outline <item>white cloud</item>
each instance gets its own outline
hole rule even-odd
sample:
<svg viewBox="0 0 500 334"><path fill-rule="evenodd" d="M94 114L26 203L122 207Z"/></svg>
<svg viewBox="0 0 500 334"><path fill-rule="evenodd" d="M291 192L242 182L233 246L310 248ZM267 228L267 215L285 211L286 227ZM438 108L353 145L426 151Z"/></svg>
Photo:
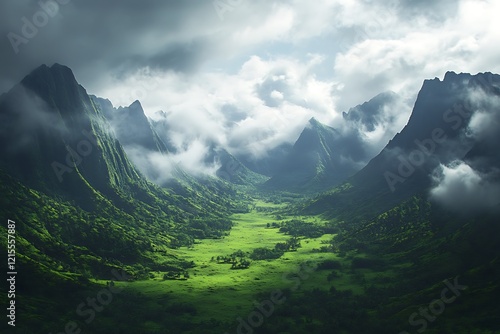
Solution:
<svg viewBox="0 0 500 334"><path fill-rule="evenodd" d="M385 91L391 90L403 96L411 106L424 79L442 77L447 70L476 73L482 71L500 72L500 22L497 18L500 8L499 1L465 0L422 1L322 0L313 3L297 0L281 1L254 0L240 2L220 20L210 0L202 5L175 1L138 3L131 1L123 1L118 12L116 6L96 1L73 2L25 48L21 58L14 58L9 48L0 48L8 74L0 83L9 81L18 74L10 68L31 68L41 62L62 62L72 67L78 79L91 93L111 99L115 105L127 105L139 98L150 117L158 110L164 110L171 130L170 137L179 150L183 150L194 140L217 143L233 151L261 155L282 143L294 141L309 118L313 117L336 128L343 128L340 113ZM402 126L409 115L408 106L386 111L389 116L372 131L362 131L363 139L374 153ZM20 3L11 10L0 12L6 24L5 32L19 30L19 21L4 13L16 13L16 18L33 12L25 3ZM83 29L95 15L106 19L96 21L92 29ZM59 47L50 47L56 40Z"/></svg>
<svg viewBox="0 0 500 334"><path fill-rule="evenodd" d="M210 149L203 141L195 140L186 147L174 154L165 155L158 152L145 150L144 148L135 146L128 146L124 147L125 151L132 161L147 178L156 184L163 185L173 178L177 178L182 176L180 171L184 171L195 176L208 175L215 176L217 170L222 166L216 161L206 163L206 159L210 156Z"/></svg>
<svg viewBox="0 0 500 334"><path fill-rule="evenodd" d="M341 100L342 109L352 105L361 97L365 100L379 92L382 87L386 90L392 90L409 97L416 94L423 80L427 78L441 77L446 71L467 72L474 73L487 71L500 72L500 65L492 60L492 55L500 56L499 42L500 38L500 22L493 13L500 11L500 4L496 2L469 0L458 1L458 10L454 16L450 16L441 22L430 24L426 18L417 17L405 22L405 17L390 16L379 25L376 31L366 28L359 30L363 32L352 38L354 44L347 50L337 55L335 61L336 80L345 85L343 93L347 97ZM365 9L364 13L370 12Z"/></svg>
<svg viewBox="0 0 500 334"><path fill-rule="evenodd" d="M163 119L168 124L170 141L181 151L194 140L200 140L221 145L233 152L260 155L285 142L294 142L307 122L313 116L324 122L329 122L338 116L335 110L331 84L317 79L313 71L315 66L322 61L321 57L311 55L305 63L295 59L284 59L266 60L255 56L248 59L241 67L238 73L232 75L220 72L200 74L197 78L189 78L173 72L155 72L146 68L118 84L111 84L109 90L103 92L115 105L126 104L142 96L144 109L149 116L158 120L158 116L153 113L160 109L164 109Z"/></svg>
<svg viewBox="0 0 500 334"><path fill-rule="evenodd" d="M487 174L475 170L469 165L462 161L456 161L448 166L441 165L435 172L434 178L435 186L431 191L431 197L441 203L446 207L460 213L481 212L485 210L500 210L500 184L498 181L499 170L494 170Z"/></svg>
<svg viewBox="0 0 500 334"><path fill-rule="evenodd" d="M260 24L248 25L234 32L232 38L237 43L242 43L249 45L281 39L287 36L294 24L294 20L295 12L292 8L275 5L273 5L269 14Z"/></svg>

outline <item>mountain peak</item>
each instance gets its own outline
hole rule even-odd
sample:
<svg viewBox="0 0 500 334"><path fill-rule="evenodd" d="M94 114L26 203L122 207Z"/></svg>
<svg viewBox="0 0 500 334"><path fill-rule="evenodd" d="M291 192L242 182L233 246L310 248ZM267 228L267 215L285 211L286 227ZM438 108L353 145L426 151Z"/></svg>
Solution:
<svg viewBox="0 0 500 334"><path fill-rule="evenodd" d="M314 125L319 124L319 123L318 119L317 121L315 117L311 117L309 120L309 123Z"/></svg>
<svg viewBox="0 0 500 334"><path fill-rule="evenodd" d="M72 71L68 66L62 65L58 63L55 63L50 67L45 64L43 64L38 67L31 72L27 77L34 76L62 76L66 78L72 78L76 83L76 80Z"/></svg>
<svg viewBox="0 0 500 334"><path fill-rule="evenodd" d="M368 101L356 106L352 108L347 112L342 113L344 120L351 122L360 123L366 127L368 131L374 131L379 122L382 113L384 112L382 107L389 105L396 102L400 99L399 95L391 91L387 91L379 94L374 97Z"/></svg>
<svg viewBox="0 0 500 334"><path fill-rule="evenodd" d="M308 127L305 128L309 128L316 129L324 127L324 126L325 125L320 122L314 117L312 117L308 122Z"/></svg>
<svg viewBox="0 0 500 334"><path fill-rule="evenodd" d="M444 77L443 81L452 80L456 78L457 77L457 73L453 71L447 71L444 76Z"/></svg>
<svg viewBox="0 0 500 334"><path fill-rule="evenodd" d="M44 64L38 67L29 74L21 81L21 85L33 91L44 98L49 101L57 96L68 95L75 97L79 94L80 87L72 71L69 67L56 63L49 67Z"/></svg>
<svg viewBox="0 0 500 334"><path fill-rule="evenodd" d="M457 73L453 71L449 71L447 72L446 72L444 77L443 82L456 82L463 79L466 80L470 79L470 78L472 75L468 73Z"/></svg>
<svg viewBox="0 0 500 334"><path fill-rule="evenodd" d="M131 103L128 107L119 107L118 110L119 111L123 113L124 112L134 117L146 118L144 110L139 100L135 100L135 101Z"/></svg>
<svg viewBox="0 0 500 334"><path fill-rule="evenodd" d="M72 73L72 70L67 66L60 64L56 62L56 63L53 64L50 68L50 69L55 71L60 70L71 71Z"/></svg>
<svg viewBox="0 0 500 334"><path fill-rule="evenodd" d="M139 100L136 100L128 107L134 109L138 109L138 108L142 109L142 106Z"/></svg>

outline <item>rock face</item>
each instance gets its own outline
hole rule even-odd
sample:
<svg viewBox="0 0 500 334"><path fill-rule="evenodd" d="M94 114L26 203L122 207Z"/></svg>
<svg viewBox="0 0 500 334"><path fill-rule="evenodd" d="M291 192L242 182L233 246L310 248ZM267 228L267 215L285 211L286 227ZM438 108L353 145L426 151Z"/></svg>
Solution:
<svg viewBox="0 0 500 334"><path fill-rule="evenodd" d="M36 69L5 95L0 102L0 152L4 157L3 161L8 163L1 167L30 186L48 193L61 193L70 199L85 202L96 190L112 198L117 196L117 192L127 192L136 185L145 183L128 159L119 143L109 130L109 124L102 113L82 86L78 84L71 70L64 66L56 64L51 67L43 65Z"/></svg>
<svg viewBox="0 0 500 334"><path fill-rule="evenodd" d="M292 148L273 173L271 179L266 183L267 187L273 189L302 192L314 192L327 190L341 183L354 174L367 164L369 160L379 153L382 147L366 142L366 133L381 131L386 124L394 122L393 115L397 110L387 113L386 108L397 108L402 102L402 98L392 92L386 92L378 95L370 100L343 113L343 124L338 124L338 129L327 126L312 118L309 122Z"/></svg>
<svg viewBox="0 0 500 334"><path fill-rule="evenodd" d="M333 185L346 177L346 171L342 169L334 150L335 145L338 134L336 130L323 124L312 118L297 140L288 156L279 170L266 184L267 187L278 189L297 191L308 189L309 190L316 189L320 184L325 185Z"/></svg>
<svg viewBox="0 0 500 334"><path fill-rule="evenodd" d="M104 99L93 96L93 100L97 103L103 112L120 142L124 146L136 146L140 148L163 153L168 153L167 146L160 138L151 125L142 107L141 103L137 100L127 107L114 108L109 100Z"/></svg>

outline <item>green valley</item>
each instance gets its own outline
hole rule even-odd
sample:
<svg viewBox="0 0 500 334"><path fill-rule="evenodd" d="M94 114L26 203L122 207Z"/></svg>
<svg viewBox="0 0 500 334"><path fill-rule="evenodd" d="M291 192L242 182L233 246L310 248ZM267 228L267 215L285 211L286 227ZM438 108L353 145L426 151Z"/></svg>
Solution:
<svg viewBox="0 0 500 334"><path fill-rule="evenodd" d="M8 293L0 296L13 319L6 324L21 333L163 334L170 333L303 334L362 333L499 333L500 257L499 186L497 112L500 101L500 76L489 73L469 74L447 72L444 79L425 80L407 125L377 154L365 161L370 152L358 136L363 126L375 130L379 125L377 115L400 100L393 92L384 94L343 114L350 128L338 130L311 118L293 146L272 157L263 154L258 158L278 165L261 167L275 175L258 174L237 151L229 152L214 137L202 145L198 137L187 143L176 142L180 132L167 121L171 113L161 111L159 121L149 119L138 100L128 107L114 108L110 101L87 94L68 67L57 64L37 68L0 99L0 214L9 224L0 226L0 248L8 250ZM480 125L486 127L482 133L472 131Z"/></svg>

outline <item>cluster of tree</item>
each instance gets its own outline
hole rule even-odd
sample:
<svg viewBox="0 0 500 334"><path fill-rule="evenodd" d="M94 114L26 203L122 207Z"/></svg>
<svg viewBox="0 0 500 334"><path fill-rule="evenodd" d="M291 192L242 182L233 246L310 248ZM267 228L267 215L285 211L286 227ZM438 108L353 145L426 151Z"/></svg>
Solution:
<svg viewBox="0 0 500 334"><path fill-rule="evenodd" d="M321 262L320 262L317 267L317 270L337 270L342 268L342 264L339 261L335 260L325 260Z"/></svg>
<svg viewBox="0 0 500 334"><path fill-rule="evenodd" d="M192 219L190 219L189 224L190 230L186 231L191 238L204 239L210 238L215 239L221 238L226 235L228 230L230 230L233 225L233 223L230 219L226 218L204 217L199 217ZM192 243L187 242L183 242L182 245L190 244Z"/></svg>
<svg viewBox="0 0 500 334"><path fill-rule="evenodd" d="M432 211L431 205L426 199L415 196L388 211L383 213L372 219L367 221L363 220L357 221L343 221L339 222L337 227L339 231L332 241L332 248L336 251L344 253L353 250L364 252L388 252L397 251L417 244L432 237L435 232L435 226L433 226L431 217Z"/></svg>
<svg viewBox="0 0 500 334"><path fill-rule="evenodd" d="M280 204L284 203L291 204L299 202L304 200L305 197L304 194L293 193L289 192L281 191L272 191L274 192L260 193L259 196L266 202L276 204Z"/></svg>
<svg viewBox="0 0 500 334"><path fill-rule="evenodd" d="M234 204L232 210L231 208L231 212L236 213L246 213L250 212L250 208L248 204L244 202L242 202Z"/></svg>
<svg viewBox="0 0 500 334"><path fill-rule="evenodd" d="M259 329L259 333L332 333L342 332L349 333L368 333L367 329L370 328L367 324L369 319L367 309L360 302L363 300L353 295L352 291L339 291L332 287L330 290L324 290L316 289L311 291L307 291L301 296L292 294L291 291L285 290L286 304L277 307L272 317L267 320Z"/></svg>
<svg viewBox="0 0 500 334"><path fill-rule="evenodd" d="M277 228L284 227L285 222L273 222L271 223L267 223L266 226L268 228Z"/></svg>
<svg viewBox="0 0 500 334"><path fill-rule="evenodd" d="M291 251L295 251L301 246L300 239L296 237L293 237L285 242L277 243L273 249L262 247L254 249L250 255L250 259L257 260L276 259L281 257L285 252Z"/></svg>
<svg viewBox="0 0 500 334"><path fill-rule="evenodd" d="M352 260L351 264L351 268L354 269L369 269L373 270L378 271L385 269L386 265L385 261L381 258L371 257L354 257Z"/></svg>
<svg viewBox="0 0 500 334"><path fill-rule="evenodd" d="M190 278L189 272L187 271L179 272L181 271L170 271L166 273L165 273L163 277L163 280L186 280Z"/></svg>
<svg viewBox="0 0 500 334"><path fill-rule="evenodd" d="M276 208L271 206L270 207L266 206L254 206L254 207L257 212L268 213L272 213L276 211Z"/></svg>
<svg viewBox="0 0 500 334"><path fill-rule="evenodd" d="M246 269L250 267L251 261L247 259L247 253L246 253L241 250L239 250L227 256L222 256L212 257L211 261L215 261L220 264L231 264L231 269Z"/></svg>
<svg viewBox="0 0 500 334"><path fill-rule="evenodd" d="M292 235L293 236L302 236L310 238L316 238L320 237L325 234L325 230L324 226L321 226L316 224L310 223L297 219L291 219L293 220L286 221L280 224L280 232Z"/></svg>

